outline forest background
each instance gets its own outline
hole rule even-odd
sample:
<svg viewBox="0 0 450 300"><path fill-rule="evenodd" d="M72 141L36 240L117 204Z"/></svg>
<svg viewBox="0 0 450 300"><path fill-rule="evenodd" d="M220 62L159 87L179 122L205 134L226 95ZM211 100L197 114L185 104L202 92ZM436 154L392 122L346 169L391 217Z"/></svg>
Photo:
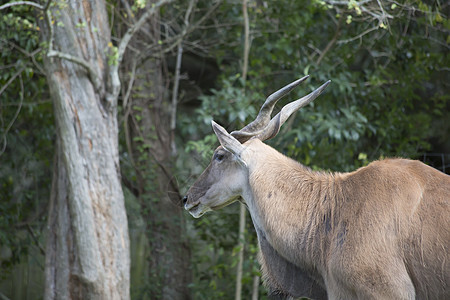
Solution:
<svg viewBox="0 0 450 300"><path fill-rule="evenodd" d="M383 157L399 156L421 160L446 173L450 173L449 110L450 30L448 1L334 0L295 1L233 0L226 1L126 0L104 1L45 0L3 2L0 8L0 299L83 298L89 296L123 299L266 299L264 288L260 285L256 238L250 219L243 222L238 204L195 220L182 210L180 198L207 164L217 143L210 126L212 119L232 130L240 128L254 118L267 95L297 78L310 74L308 81L279 103L278 107L302 96L329 79L333 82L314 103L304 108L286 123L277 138L267 142L281 152L316 170L349 171Z"/></svg>

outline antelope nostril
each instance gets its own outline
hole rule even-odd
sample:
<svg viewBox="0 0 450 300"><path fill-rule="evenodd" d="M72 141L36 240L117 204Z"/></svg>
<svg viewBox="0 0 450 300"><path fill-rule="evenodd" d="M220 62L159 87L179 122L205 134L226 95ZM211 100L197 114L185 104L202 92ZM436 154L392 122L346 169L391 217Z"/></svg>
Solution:
<svg viewBox="0 0 450 300"><path fill-rule="evenodd" d="M185 195L182 199L183 205L187 205L186 204L188 200L188 197L186 196Z"/></svg>

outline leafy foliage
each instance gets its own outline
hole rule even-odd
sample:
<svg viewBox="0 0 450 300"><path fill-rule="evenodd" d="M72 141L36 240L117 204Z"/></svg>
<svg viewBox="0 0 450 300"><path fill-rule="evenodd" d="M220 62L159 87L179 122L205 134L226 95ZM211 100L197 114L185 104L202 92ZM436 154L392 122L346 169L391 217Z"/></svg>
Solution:
<svg viewBox="0 0 450 300"><path fill-rule="evenodd" d="M51 175L52 167L54 130L51 104L46 95L46 84L41 72L40 64L42 60L39 44L38 29L28 7L15 7L9 12L0 16L0 54L1 60L0 69L0 162L1 166L0 173L0 233L0 262L2 271L0 276L2 280L8 278L13 267L24 259L31 249L42 258L42 235L46 217L46 211L51 185Z"/></svg>

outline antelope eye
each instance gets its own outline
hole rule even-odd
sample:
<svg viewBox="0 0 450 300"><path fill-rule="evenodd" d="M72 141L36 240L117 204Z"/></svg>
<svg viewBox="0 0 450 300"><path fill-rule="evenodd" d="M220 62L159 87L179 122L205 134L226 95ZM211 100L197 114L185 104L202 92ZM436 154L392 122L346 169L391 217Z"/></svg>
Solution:
<svg viewBox="0 0 450 300"><path fill-rule="evenodd" d="M214 159L220 162L221 161L224 159L225 155L221 153L217 153L214 155Z"/></svg>

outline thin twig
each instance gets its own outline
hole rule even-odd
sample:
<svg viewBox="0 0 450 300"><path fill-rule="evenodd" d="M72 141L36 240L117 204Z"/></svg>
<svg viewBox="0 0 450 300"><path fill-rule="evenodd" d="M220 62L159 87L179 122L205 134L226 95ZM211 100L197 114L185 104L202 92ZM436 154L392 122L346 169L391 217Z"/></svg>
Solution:
<svg viewBox="0 0 450 300"><path fill-rule="evenodd" d="M333 37L322 52L316 62L317 65L319 65L321 61L325 56L326 54L336 42L338 37L340 33L340 24L341 22L339 21L337 26L336 31Z"/></svg>
<svg viewBox="0 0 450 300"><path fill-rule="evenodd" d="M133 20L131 21L135 22L134 14L133 13L130 6L128 1L124 0L121 0L122 5L124 6L127 13L127 17L128 16Z"/></svg>
<svg viewBox="0 0 450 300"><path fill-rule="evenodd" d="M352 38L344 40L340 40L336 43L341 44L351 42L358 39L362 38L365 35L373 31L378 29L378 26L375 26Z"/></svg>
<svg viewBox="0 0 450 300"><path fill-rule="evenodd" d="M36 68L43 74L45 74L45 72L42 68L37 62L35 58L35 55L42 51L42 48L35 49L34 51L30 53L16 44L8 40L5 40L0 38L0 41L7 43L24 54L26 56L32 59L32 61ZM12 64L12 66L15 66L17 64Z"/></svg>
<svg viewBox="0 0 450 300"><path fill-rule="evenodd" d="M382 15L383 19L392 18L393 18L393 16L387 13L386 12L383 7L380 1L381 0L377 0L377 2L379 6L382 13Z"/></svg>
<svg viewBox="0 0 450 300"><path fill-rule="evenodd" d="M17 63L13 63L13 64L4 65L0 66L0 70L8 69L12 68L17 67Z"/></svg>
<svg viewBox="0 0 450 300"><path fill-rule="evenodd" d="M130 134L130 128L128 124L129 116L131 108L131 101L128 105L127 111L124 118L124 129L125 139L127 150L129 154L130 162L134 170L136 170L137 176L141 176L139 169L138 169L134 159L132 145ZM138 187L134 192L139 191L141 190ZM139 194L139 192L138 192L136 196L136 198Z"/></svg>
<svg viewBox="0 0 450 300"><path fill-rule="evenodd" d="M42 255L45 256L45 251L41 245L39 241L34 232L29 224L27 224L26 228L27 230L30 234L39 250Z"/></svg>
<svg viewBox="0 0 450 300"><path fill-rule="evenodd" d="M184 28L180 34L170 39L166 39L163 44L170 44L167 46L161 47L161 45L155 46L156 45L151 45L145 48L142 52L147 54L147 57L154 55L157 57L161 55L172 51L176 47L177 47L179 43L184 40L185 36L186 36L194 30L209 17L216 8L220 5L221 1L218 1L214 6L205 13L201 19L191 26ZM157 53L153 53L156 47L165 49Z"/></svg>
<svg viewBox="0 0 450 300"><path fill-rule="evenodd" d="M15 114L10 122L6 128L3 134L3 146L0 152L0 156L1 155L5 152L7 144L7 139L6 137L8 133L18 116L21 110L24 98L24 89L22 77L21 76L19 77L20 81L20 85L21 89L20 96L20 101L19 106L16 111Z"/></svg>
<svg viewBox="0 0 450 300"><path fill-rule="evenodd" d="M178 46L176 65L174 81L173 93L172 94L171 117L171 122L170 126L171 134L171 151L173 156L177 155L176 154L175 134L176 124L177 101L178 95L178 91L180 76L180 72L183 50L182 44L181 42Z"/></svg>
<svg viewBox="0 0 450 300"><path fill-rule="evenodd" d="M171 119L170 125L171 135L171 151L173 156L177 155L176 154L175 134L176 124L176 119L177 105L180 76L181 62L182 62L183 46L182 42L178 43L176 66L175 71L173 93L172 92ZM189 19L193 8L197 0L191 0L185 14L184 21L185 28L189 27Z"/></svg>
<svg viewBox="0 0 450 300"><path fill-rule="evenodd" d="M247 8L247 0L243 0L243 5L242 3L243 8L244 26L244 52L243 54L244 58L242 72L242 77L245 87L246 78L247 80L248 62L248 58L250 49L249 34L249 20Z"/></svg>
<svg viewBox="0 0 450 300"><path fill-rule="evenodd" d="M12 300L9 298L1 292L0 293L0 299L3 300Z"/></svg>
<svg viewBox="0 0 450 300"><path fill-rule="evenodd" d="M340 1L326 0L326 3L333 5L346 5L346 7L349 3L349 1ZM366 0L358 2L358 5L362 5L371 1L373 0Z"/></svg>
<svg viewBox="0 0 450 300"><path fill-rule="evenodd" d="M382 17L381 15L375 13L368 9L363 6L359 5L361 6L359 6L362 11L370 15L379 21L381 21Z"/></svg>
<svg viewBox="0 0 450 300"><path fill-rule="evenodd" d="M1 95L4 91L18 76L25 70L25 66L24 66L18 70L8 81L0 90L0 97Z"/></svg>
<svg viewBox="0 0 450 300"><path fill-rule="evenodd" d="M37 3L29 1L18 1L16 2L12 2L5 4L1 6L0 5L0 10L1 10L14 6L22 5L26 5L34 7L43 11L44 7Z"/></svg>
<svg viewBox="0 0 450 300"><path fill-rule="evenodd" d="M128 104L128 100L131 94L132 88L134 83L136 71L137 61L137 59L134 59L132 62L131 72L127 90L124 96L123 97L123 108L126 108ZM126 118L128 113L129 115L129 110L128 108L126 115L125 113L125 116Z"/></svg>
<svg viewBox="0 0 450 300"><path fill-rule="evenodd" d="M43 9L45 12L48 10L52 1L53 0L48 0L47 3Z"/></svg>
<svg viewBox="0 0 450 300"><path fill-rule="evenodd" d="M120 90L120 81L118 73L120 64L121 64L125 51L130 41L133 36L145 23L147 19L152 15L163 5L171 2L174 0L160 0L160 1L152 5L140 18L132 27L130 27L122 38L117 49L117 59L115 63L111 66L109 73L109 88L106 94L106 99L109 103L113 103L117 100Z"/></svg>
<svg viewBox="0 0 450 300"><path fill-rule="evenodd" d="M37 49L30 54L32 54L31 57L32 61L34 65L39 71L41 74L45 74L46 73L42 68L40 64L36 61L35 55L41 51L42 51L42 48L38 48L40 49Z"/></svg>
<svg viewBox="0 0 450 300"><path fill-rule="evenodd" d="M129 28L123 37L118 47L118 54L117 65L121 65L120 64L123 58L124 53L131 39L135 33L137 31L144 25L147 19L148 18L156 12L162 5L167 4L173 1L174 0L162 0L152 5L140 18L135 24L133 27Z"/></svg>

